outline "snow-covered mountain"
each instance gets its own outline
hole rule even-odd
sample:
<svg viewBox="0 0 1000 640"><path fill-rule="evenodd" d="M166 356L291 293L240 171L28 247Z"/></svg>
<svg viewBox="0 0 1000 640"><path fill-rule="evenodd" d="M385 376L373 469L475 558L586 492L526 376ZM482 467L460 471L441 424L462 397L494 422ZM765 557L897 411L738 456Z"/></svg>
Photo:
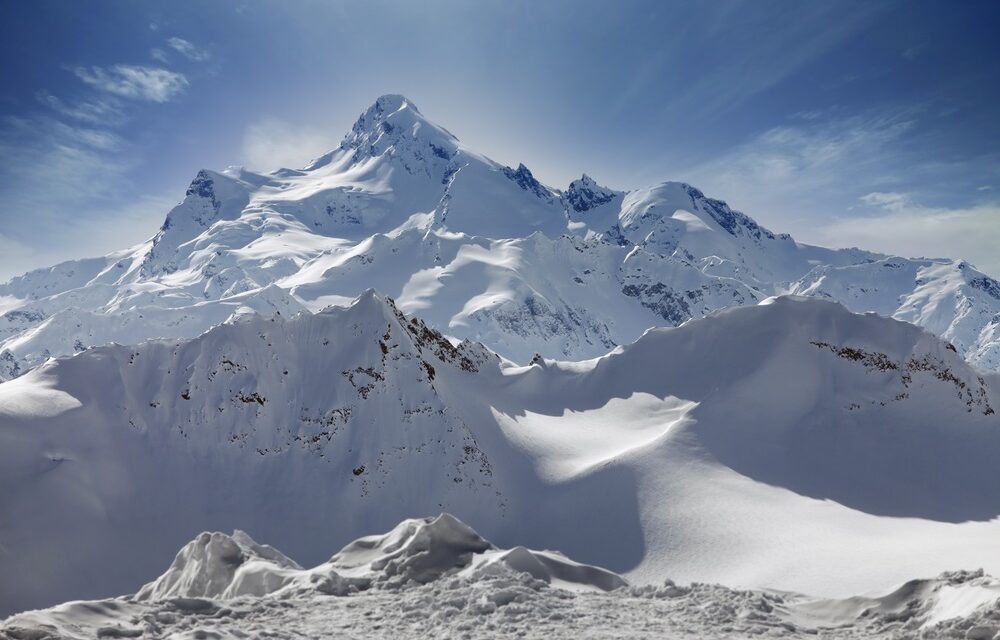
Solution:
<svg viewBox="0 0 1000 640"><path fill-rule="evenodd" d="M107 637L182 638L327 638L341 628L355 637L437 638L468 637L471 631L497 638L547 637L716 638L780 637L785 638L965 638L991 640L1000 632L1000 581L979 572L949 572L932 579L911 580L886 595L828 599L768 591L739 591L715 585L680 586L667 579L662 585L632 586L611 571L577 563L556 552L497 548L451 514L404 521L387 533L357 539L318 567L305 569L273 547L258 544L245 533L202 533L182 548L166 572L133 595L99 601L71 602L45 610L27 612L0 622L0 638L12 639L57 637L72 640Z"/></svg>
<svg viewBox="0 0 1000 640"><path fill-rule="evenodd" d="M339 147L300 170L282 169L264 175L237 168L199 172L156 236L144 244L100 258L72 261L16 277L0 287L0 380L19 376L47 359L114 342L131 344L152 338L191 338L227 319L239 307L287 315L347 303L370 286L394 297L404 312L418 313L446 335L480 341L503 356L525 364L535 353L554 358L587 359L632 341L650 326L674 326L730 305L752 305L774 294L791 293L834 299L857 311L873 311L915 323L950 341L970 361L984 369L1000 368L1000 284L961 261L898 258L857 250L831 250L805 245L763 228L747 216L685 184L669 182L625 193L604 187L585 175L562 191L541 184L526 166L506 167L466 148L451 133L427 120L407 98L387 94L365 111Z"/></svg>
<svg viewBox="0 0 1000 640"><path fill-rule="evenodd" d="M976 566L1000 574L1000 477L994 470L1000 451L1000 376L975 371L951 345L910 324L870 314L857 315L832 302L787 296L731 309L673 328L655 329L601 358L576 363L540 359L516 367L475 342L456 344L371 291L349 305L311 314L261 316L246 308L197 338L93 348L69 358L51 360L0 387L0 601L8 612L69 599L125 593L166 567L175 550L198 531L243 529L310 564L322 563L331 548L409 518L448 510L501 546L556 549L579 561L606 567L640 583L669 578L777 588L833 597L888 587L914 576Z"/></svg>

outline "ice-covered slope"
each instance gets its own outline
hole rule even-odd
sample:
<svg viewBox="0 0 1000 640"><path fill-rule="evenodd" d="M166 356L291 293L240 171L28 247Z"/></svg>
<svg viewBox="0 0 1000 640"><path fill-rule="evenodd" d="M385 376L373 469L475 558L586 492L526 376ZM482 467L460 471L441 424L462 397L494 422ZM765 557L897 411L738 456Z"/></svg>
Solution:
<svg viewBox="0 0 1000 640"><path fill-rule="evenodd" d="M961 261L907 260L856 250L830 250L801 244L763 228L747 216L685 184L669 182L625 193L607 188L585 175L561 191L541 184L524 165L508 168L472 151L401 96L386 95L365 110L339 147L300 170L282 169L264 175L236 168L198 172L181 203L168 213L160 231L149 242L102 258L74 261L22 275L0 286L0 380L18 376L49 358L115 342L129 345L146 339L195 337L243 306L288 315L304 308L315 312L330 304L345 304L371 286L396 298L403 311L421 313L433 327L450 335L480 341L507 357L525 364L536 352L548 357L576 359L599 356L613 346L631 342L650 326L674 326L723 307L754 304L771 295L790 292L836 299L857 311L869 310L919 324L952 342L967 359L986 369L1000 368L1000 284Z"/></svg>
<svg viewBox="0 0 1000 640"><path fill-rule="evenodd" d="M671 329L657 329L600 359L569 364L540 359L527 367L510 366L476 343L454 344L370 291L347 308L267 318L246 310L196 339L99 348L44 364L0 388L0 602L11 610L69 599L125 592L166 565L174 549L199 531L244 529L311 565L322 561L330 547L406 518L448 510L502 546L557 549L580 561L608 567L640 582L673 578L841 595L891 586L914 576L979 565L999 573L1000 477L993 471L1000 452L999 377L973 370L950 345L907 323L872 315L856 315L822 300L787 298L730 310Z"/></svg>
<svg viewBox="0 0 1000 640"><path fill-rule="evenodd" d="M100 601L71 602L45 610L28 612L0 621L0 638L188 637L199 638L328 638L340 628L358 637L381 636L387 629L397 638L467 637L470 631L499 638L545 637L714 638L782 637L787 638L965 638L991 640L1000 632L1000 582L980 571L947 572L934 579L912 580L883 596L856 596L845 599L822 599L785 592L739 591L705 583L681 587L668 579L660 586L630 586L621 576L597 567L578 564L558 553L496 548L455 517L442 513L439 517L404 521L388 533L355 540L330 560L306 571L273 547L258 545L246 533L202 533L180 551L167 571L134 595Z"/></svg>

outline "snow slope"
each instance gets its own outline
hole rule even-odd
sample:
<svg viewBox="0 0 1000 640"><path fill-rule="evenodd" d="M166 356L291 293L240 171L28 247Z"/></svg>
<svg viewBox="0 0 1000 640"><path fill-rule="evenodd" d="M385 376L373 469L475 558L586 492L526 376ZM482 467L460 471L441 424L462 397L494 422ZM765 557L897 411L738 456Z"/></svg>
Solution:
<svg viewBox="0 0 1000 640"><path fill-rule="evenodd" d="M252 637L325 638L339 630L349 637L468 637L473 634L507 638L530 637L736 638L757 637L812 638L971 638L991 640L1000 634L1000 582L981 572L950 572L933 579L913 580L882 597L857 596L846 599L817 599L790 593L738 591L712 585L679 586L667 579L662 586L632 587L618 575L596 567L577 564L558 553L496 548L455 517L443 513L439 517L405 521L386 534L357 539L328 561L306 571L272 547L258 545L246 533L202 533L180 551L167 571L134 595L100 601L70 603L13 616L0 623L0 639L56 637L71 639L101 637L239 638Z"/></svg>
<svg viewBox="0 0 1000 640"><path fill-rule="evenodd" d="M193 340L162 340L131 347L110 345L48 362L0 387L0 583L0 601L9 612L75 598L125 593L168 563L173 551L198 531L244 529L312 565L321 562L330 547L409 518L448 510L502 546L556 549L580 561L609 568L640 583L672 578L836 596L889 588L910 578L968 566L999 574L1000 478L993 470L1000 451L1000 377L973 370L950 345L913 325L871 314L858 316L829 301L783 297L732 309L674 328L649 330L637 342L594 360L573 363L539 359L527 366L513 366L474 342L456 345L377 294L369 291L348 306L311 314L262 316L247 309ZM518 552L509 561L542 565ZM366 541L371 550L395 542Z"/></svg>
<svg viewBox="0 0 1000 640"><path fill-rule="evenodd" d="M507 358L524 364L535 355L573 359L597 357L616 345L631 343L650 326L674 326L730 305L752 305L774 294L790 293L835 299L857 311L873 311L915 323L952 342L970 361L984 369L1000 368L1000 284L962 261L895 258L858 250L831 250L805 245L763 228L747 216L685 184L669 182L625 193L604 187L585 175L562 191L541 184L524 165L505 167L465 147L451 133L430 121L406 97L387 94L365 110L339 147L305 167L260 174L237 168L198 171L182 202L168 213L160 231L144 244L100 258L72 261L16 277L0 287L0 380L19 376L49 358L113 342L131 344L152 338L191 338L216 325L241 306L286 314L345 304L371 286L394 297L403 311L421 314L432 326L449 335L480 341Z"/></svg>

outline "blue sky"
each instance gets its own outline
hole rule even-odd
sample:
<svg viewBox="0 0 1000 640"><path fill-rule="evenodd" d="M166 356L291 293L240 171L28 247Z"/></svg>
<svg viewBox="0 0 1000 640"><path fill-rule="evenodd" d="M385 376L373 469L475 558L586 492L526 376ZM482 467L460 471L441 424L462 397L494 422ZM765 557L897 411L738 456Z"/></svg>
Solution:
<svg viewBox="0 0 1000 640"><path fill-rule="evenodd" d="M69 2L0 3L0 280L35 267L121 248L151 236L199 168L238 164L265 170L304 162L337 144L359 113L381 93L402 93L470 146L506 164L526 163L542 181L561 188L584 171L609 187L633 188L668 179L688 181L779 231L812 243L868 248L904 254L964 257L998 277L1000 270L1000 3L971 0L958 3L749 1L677 2L499 1L235 2Z"/></svg>

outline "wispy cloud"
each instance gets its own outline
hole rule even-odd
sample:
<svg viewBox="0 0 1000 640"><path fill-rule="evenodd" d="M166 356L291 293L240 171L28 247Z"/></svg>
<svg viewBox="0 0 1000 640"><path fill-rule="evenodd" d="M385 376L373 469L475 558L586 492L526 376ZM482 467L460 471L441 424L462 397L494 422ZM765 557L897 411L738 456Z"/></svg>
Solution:
<svg viewBox="0 0 1000 640"><path fill-rule="evenodd" d="M199 47L187 40L177 37L170 37L167 42L170 47L188 59L197 62L207 61L211 56L207 50Z"/></svg>
<svg viewBox="0 0 1000 640"><path fill-rule="evenodd" d="M889 211L897 212L905 209L911 204L907 195L905 194L893 192L871 192L860 197L859 200L866 205L879 207Z"/></svg>
<svg viewBox="0 0 1000 640"><path fill-rule="evenodd" d="M953 208L924 206L906 194L868 194L860 199L872 210L863 215L839 216L820 228L820 234L836 244L878 248L882 251L908 256L964 258L994 276L1000 276L1000 254L996 251L1000 243L1000 202L984 202L967 207Z"/></svg>
<svg viewBox="0 0 1000 640"><path fill-rule="evenodd" d="M612 101L614 112L628 111L637 99L649 94L651 85L663 83L670 87L669 93L661 103L662 117L682 117L689 120L706 118L730 111L799 72L809 64L872 24L875 18L889 9L890 3L867 3L855 5L850 12L844 12L840 6L821 3L790 3L782 11L781 29L773 29L774 14L760 10L760 3L746 2L692 4L688 11L671 13L672 18L680 27L622 75L627 80ZM698 64L704 58L716 63L711 65ZM762 29L768 31L768 38L758 37ZM733 24L741 24L744 28L733 30Z"/></svg>
<svg viewBox="0 0 1000 640"><path fill-rule="evenodd" d="M133 183L135 167L140 164L141 152L123 136L123 126L147 107L143 103L165 103L189 85L185 76L165 68L121 64L108 67L80 66L68 69L92 89L69 100L43 90L34 95L39 105L36 109L0 119L0 201L5 205L0 220L0 280L32 268L67 259L104 253L148 237L155 230L172 199L140 194Z"/></svg>
<svg viewBox="0 0 1000 640"><path fill-rule="evenodd" d="M994 275L1000 275L1000 202L983 199L991 190L979 188L983 175L970 175L973 167L988 174L994 160L952 162L924 152L915 142L933 110L918 106L898 109L884 109L849 115L833 112L791 118L787 125L768 129L709 162L677 172L710 193L724 198L778 232L791 232L797 240L835 247L855 246L898 255L965 258ZM929 201L949 203L928 205Z"/></svg>
<svg viewBox="0 0 1000 640"><path fill-rule="evenodd" d="M126 118L119 102L112 98L99 98L84 100L73 103L67 102L47 92L42 91L36 95L39 102L48 107L57 114L67 117L73 120L96 125L108 126L120 124Z"/></svg>
<svg viewBox="0 0 1000 640"><path fill-rule="evenodd" d="M153 233L172 200L163 196L122 198L123 194L132 192L128 172L135 161L134 151L115 132L62 121L43 112L23 117L10 117L0 120L0 154L5 160L0 166L0 201L5 204L0 220L0 281L27 270L68 259L102 254L141 240Z"/></svg>
<svg viewBox="0 0 1000 640"><path fill-rule="evenodd" d="M23 215L25 220L41 220L60 215L82 202L103 198L110 194L126 168L119 159L124 149L118 136L107 130L71 125L46 115L4 118L0 130L0 153L5 159L0 172L0 196L11 215L4 220L14 220L13 212Z"/></svg>
<svg viewBox="0 0 1000 640"><path fill-rule="evenodd" d="M711 192L719 194L780 230L814 229L817 210L832 211L849 200L853 205L861 194L893 191L899 179L893 172L898 169L898 163L889 161L891 147L915 127L918 109L880 111L836 118L818 117L805 119L797 118L789 124L769 129L713 159L697 166L679 170L678 174ZM845 198L845 184L859 190Z"/></svg>
<svg viewBox="0 0 1000 640"><path fill-rule="evenodd" d="M185 89L188 85L187 78L182 74L163 68L134 65L119 64L109 67L77 67L72 70L80 80L101 90L112 94L128 98L146 100L162 103L167 101Z"/></svg>
<svg viewBox="0 0 1000 640"><path fill-rule="evenodd" d="M327 132L308 126L296 126L281 120L268 118L253 124L245 130L243 138L243 157L247 166L259 170L268 170L284 167L302 167L312 158L316 157L336 146L331 140Z"/></svg>

